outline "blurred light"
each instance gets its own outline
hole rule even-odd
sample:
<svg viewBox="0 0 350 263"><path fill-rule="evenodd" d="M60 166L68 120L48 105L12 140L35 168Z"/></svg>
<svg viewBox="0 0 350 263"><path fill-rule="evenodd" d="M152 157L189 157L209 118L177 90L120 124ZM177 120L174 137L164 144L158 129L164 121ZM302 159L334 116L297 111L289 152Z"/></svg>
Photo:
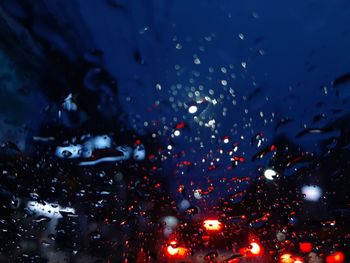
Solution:
<svg viewBox="0 0 350 263"><path fill-rule="evenodd" d="M286 254L281 255L280 259L280 263L304 263L304 262L303 258L299 257L295 257L292 255L288 253L284 253Z"/></svg>
<svg viewBox="0 0 350 263"><path fill-rule="evenodd" d="M264 175L266 179L270 180L274 180L277 175L276 171L275 171L271 169L267 169L264 171Z"/></svg>
<svg viewBox="0 0 350 263"><path fill-rule="evenodd" d="M284 232L280 231L276 234L276 236L277 240L281 242L284 242L286 240L286 236Z"/></svg>
<svg viewBox="0 0 350 263"><path fill-rule="evenodd" d="M298 257L296 258L295 258L293 263L303 263L304 261L302 258Z"/></svg>
<svg viewBox="0 0 350 263"><path fill-rule="evenodd" d="M163 231L163 235L166 237L168 237L173 234L174 231L173 230L171 227L166 227L168 226L164 227Z"/></svg>
<svg viewBox="0 0 350 263"><path fill-rule="evenodd" d="M180 210L183 211L189 208L190 206L190 202L187 200L185 199L181 201L179 207Z"/></svg>
<svg viewBox="0 0 350 263"><path fill-rule="evenodd" d="M203 239L206 243L207 242L210 240L210 236L207 235L203 235L202 237L202 241Z"/></svg>
<svg viewBox="0 0 350 263"><path fill-rule="evenodd" d="M133 158L138 161L141 161L145 159L146 155L146 153L145 148L143 144L137 144L135 148L133 154Z"/></svg>
<svg viewBox="0 0 350 263"><path fill-rule="evenodd" d="M173 256L177 254L178 254L179 250L178 248L174 248L174 247L170 245L167 247L167 251L169 255Z"/></svg>
<svg viewBox="0 0 350 263"><path fill-rule="evenodd" d="M191 115L192 114L196 113L198 109L197 106L193 105L189 107L188 111Z"/></svg>
<svg viewBox="0 0 350 263"><path fill-rule="evenodd" d="M180 135L180 131L179 130L175 130L174 133L175 136L179 136Z"/></svg>
<svg viewBox="0 0 350 263"><path fill-rule="evenodd" d="M286 254L281 255L280 259L280 263L294 263L293 256L290 254L286 253Z"/></svg>
<svg viewBox="0 0 350 263"><path fill-rule="evenodd" d="M169 256L173 256L182 257L186 255L188 251L188 249L184 247L178 247L176 241L171 241L167 247L167 253Z"/></svg>
<svg viewBox="0 0 350 263"><path fill-rule="evenodd" d="M340 263L344 262L345 258L344 254L341 252L336 252L326 257L326 263Z"/></svg>
<svg viewBox="0 0 350 263"><path fill-rule="evenodd" d="M197 188L194 192L194 197L197 199L201 199L202 197L201 191L198 189Z"/></svg>
<svg viewBox="0 0 350 263"><path fill-rule="evenodd" d="M183 247L178 247L178 255L182 257L186 255L188 251L188 249Z"/></svg>
<svg viewBox="0 0 350 263"><path fill-rule="evenodd" d="M302 253L307 253L311 252L312 248L313 248L312 243L308 242L303 242L299 243L299 248Z"/></svg>
<svg viewBox="0 0 350 263"><path fill-rule="evenodd" d="M318 201L322 194L321 188L317 186L313 185L311 186L303 186L301 190L303 195L304 195L304 199L308 201Z"/></svg>
<svg viewBox="0 0 350 263"><path fill-rule="evenodd" d="M225 136L223 141L225 144L229 143L230 140L228 136Z"/></svg>
<svg viewBox="0 0 350 263"><path fill-rule="evenodd" d="M178 223L178 219L176 217L172 216L166 216L162 218L162 222L164 223L166 227L174 228L176 227Z"/></svg>
<svg viewBox="0 0 350 263"><path fill-rule="evenodd" d="M251 242L253 243L250 243L251 248L250 250L251 254L256 255L260 255L262 254L262 250L261 246L257 243L255 242Z"/></svg>
<svg viewBox="0 0 350 263"><path fill-rule="evenodd" d="M204 228L209 231L220 231L222 228L222 223L217 220L205 220L204 223Z"/></svg>
<svg viewBox="0 0 350 263"><path fill-rule="evenodd" d="M239 251L240 254L245 255L249 257L261 256L263 253L263 249L261 245L259 243L255 242L251 242L248 247L241 248Z"/></svg>

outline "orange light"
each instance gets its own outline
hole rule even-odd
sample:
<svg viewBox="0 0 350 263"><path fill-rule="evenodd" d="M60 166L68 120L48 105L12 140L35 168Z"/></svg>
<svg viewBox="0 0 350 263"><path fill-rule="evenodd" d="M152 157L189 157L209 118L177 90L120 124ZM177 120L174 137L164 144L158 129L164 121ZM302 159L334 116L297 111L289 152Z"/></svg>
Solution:
<svg viewBox="0 0 350 263"><path fill-rule="evenodd" d="M299 248L302 253L307 253L311 252L312 248L313 248L312 243L308 242L303 242L299 243Z"/></svg>
<svg viewBox="0 0 350 263"><path fill-rule="evenodd" d="M182 257L186 255L188 251L188 249L184 247L178 247L176 241L171 241L167 247L167 252L169 256L173 256Z"/></svg>
<svg viewBox="0 0 350 263"><path fill-rule="evenodd" d="M344 254L341 252L336 252L326 257L326 263L340 263L344 262L345 258Z"/></svg>
<svg viewBox="0 0 350 263"><path fill-rule="evenodd" d="M286 254L281 255L280 259L280 263L294 263L293 256L290 254L286 253Z"/></svg>
<svg viewBox="0 0 350 263"><path fill-rule="evenodd" d="M205 220L204 223L204 228L209 231L220 231L222 228L222 223L217 220Z"/></svg>
<svg viewBox="0 0 350 263"><path fill-rule="evenodd" d="M180 249L178 251L178 255L182 257L186 255L188 251L188 249L183 247L182 247L177 248Z"/></svg>
<svg viewBox="0 0 350 263"><path fill-rule="evenodd" d="M295 257L292 255L288 253L284 253L286 254L281 255L280 259L280 263L304 263L304 262L303 258L299 257Z"/></svg>

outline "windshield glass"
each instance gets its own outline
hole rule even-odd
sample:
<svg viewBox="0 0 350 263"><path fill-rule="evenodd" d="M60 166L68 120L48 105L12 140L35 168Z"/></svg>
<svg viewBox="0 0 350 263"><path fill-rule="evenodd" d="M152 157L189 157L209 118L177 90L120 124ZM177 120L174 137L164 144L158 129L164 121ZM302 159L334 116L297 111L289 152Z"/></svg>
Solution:
<svg viewBox="0 0 350 263"><path fill-rule="evenodd" d="M349 262L350 208L350 107L350 62L348 52L350 45L350 3L346 1L234 1L148 1L100 0L40 1L0 0L0 262L170 262Z"/></svg>

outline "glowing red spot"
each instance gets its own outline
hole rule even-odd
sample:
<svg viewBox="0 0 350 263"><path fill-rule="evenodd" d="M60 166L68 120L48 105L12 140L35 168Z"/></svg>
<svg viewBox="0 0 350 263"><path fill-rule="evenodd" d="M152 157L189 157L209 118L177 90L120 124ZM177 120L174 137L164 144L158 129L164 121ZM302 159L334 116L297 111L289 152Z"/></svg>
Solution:
<svg viewBox="0 0 350 263"><path fill-rule="evenodd" d="M185 187L184 185L180 185L178 188L178 192L181 193L184 191Z"/></svg>
<svg viewBox="0 0 350 263"><path fill-rule="evenodd" d="M210 237L206 235L204 235L203 237L202 235L202 240L206 241L206 242L210 240Z"/></svg>
<svg viewBox="0 0 350 263"><path fill-rule="evenodd" d="M177 163L178 168L180 166L187 166L191 165L191 162L189 161L184 161Z"/></svg>
<svg viewBox="0 0 350 263"><path fill-rule="evenodd" d="M299 248L302 253L307 253L311 252L311 251L313 247L312 243L308 242L303 242L299 243Z"/></svg>
<svg viewBox="0 0 350 263"><path fill-rule="evenodd" d="M234 161L239 162L244 162L245 160L245 158L243 157L235 156L231 159Z"/></svg>
<svg viewBox="0 0 350 263"><path fill-rule="evenodd" d="M176 125L176 129L180 129L185 128L186 124L185 122L181 122L177 124Z"/></svg>
<svg viewBox="0 0 350 263"><path fill-rule="evenodd" d="M214 165L212 165L208 167L208 170L211 171L216 169L216 166Z"/></svg>
<svg viewBox="0 0 350 263"><path fill-rule="evenodd" d="M203 224L205 229L208 231L220 231L222 228L222 223L217 220L205 220Z"/></svg>
<svg viewBox="0 0 350 263"><path fill-rule="evenodd" d="M150 155L149 156L149 160L155 160L156 158L157 157L153 154L152 154Z"/></svg>
<svg viewBox="0 0 350 263"><path fill-rule="evenodd" d="M326 263L340 263L344 262L345 258L344 254L343 253L338 251L339 252L336 252L326 257Z"/></svg>
<svg viewBox="0 0 350 263"><path fill-rule="evenodd" d="M136 261L136 263L139 263L146 262L147 258L147 256L145 252L144 252L142 248L137 254Z"/></svg>

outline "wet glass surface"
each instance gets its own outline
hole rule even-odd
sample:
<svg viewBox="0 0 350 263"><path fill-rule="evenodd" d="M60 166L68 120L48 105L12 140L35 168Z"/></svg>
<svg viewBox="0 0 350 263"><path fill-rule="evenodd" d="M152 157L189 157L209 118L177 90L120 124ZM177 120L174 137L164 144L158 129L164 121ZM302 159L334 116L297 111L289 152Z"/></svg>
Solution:
<svg viewBox="0 0 350 263"><path fill-rule="evenodd" d="M0 0L0 262L232 262L331 263L350 262L350 103L350 29L350 3L346 1L226 1L190 1L56 0L38 1Z"/></svg>

